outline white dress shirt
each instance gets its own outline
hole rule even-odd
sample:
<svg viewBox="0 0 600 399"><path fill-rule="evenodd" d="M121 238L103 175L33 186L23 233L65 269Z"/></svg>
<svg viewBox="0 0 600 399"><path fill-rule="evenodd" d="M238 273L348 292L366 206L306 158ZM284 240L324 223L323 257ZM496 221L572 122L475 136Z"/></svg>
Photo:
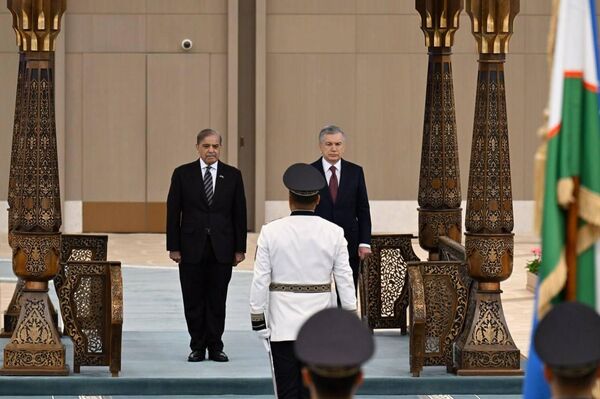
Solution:
<svg viewBox="0 0 600 399"><path fill-rule="evenodd" d="M331 164L322 157L322 162L323 168L327 182L328 186L332 175L330 168L332 166L336 167L336 174L338 182L338 187L341 179L341 159L336 162L335 164Z"/></svg>
<svg viewBox="0 0 600 399"><path fill-rule="evenodd" d="M208 165L200 158L199 159L200 163L202 172L203 179L206 172L206 167L210 166L210 172L212 177L213 191L213 196L215 191L216 186L217 172L218 161L210 165Z"/></svg>

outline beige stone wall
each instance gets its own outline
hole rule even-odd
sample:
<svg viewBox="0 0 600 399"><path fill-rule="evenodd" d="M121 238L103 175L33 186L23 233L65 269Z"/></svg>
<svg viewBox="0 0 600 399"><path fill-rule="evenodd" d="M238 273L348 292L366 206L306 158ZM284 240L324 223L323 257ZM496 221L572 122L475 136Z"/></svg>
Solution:
<svg viewBox="0 0 600 399"><path fill-rule="evenodd" d="M81 162L82 168L73 168L69 181L74 183L67 191L67 199L81 199L86 202L161 202L165 200L171 171L176 165L194 159L194 135L203 127L211 126L226 133L226 35L227 23L225 2L220 0L208 1L82 1L70 2L67 18L66 47L68 68L67 137L72 139L73 146L68 146L67 162ZM190 38L195 43L191 51L185 53L179 48L183 38Z"/></svg>
<svg viewBox="0 0 600 399"><path fill-rule="evenodd" d="M346 157L364 165L371 200L415 200L417 195L427 62L427 56L419 18L412 1L379 0L329 1L290 1L272 0L267 2L267 143L267 200L284 200L286 194L280 182L282 172L291 161L312 161L318 157L317 134L320 127L329 123L339 124L350 136ZM541 122L547 93L546 46L550 9L548 0L522 1L520 15L516 18L515 33L506 65L507 93L514 199L532 200L532 158L537 145L536 131ZM466 197L477 71L475 42L470 32L470 20L464 11L455 41L453 64L463 192Z"/></svg>
<svg viewBox="0 0 600 399"><path fill-rule="evenodd" d="M233 139L225 147L224 159L237 163L237 108L236 82L233 77L237 64L229 58L238 41L231 36L232 6L236 0L77 0L69 2L64 31L65 116L64 141L65 167L61 187L66 201L83 202L84 221L92 215L96 229L112 219L133 220L129 225L119 225L120 230L158 231L163 225L164 203L173 167L194 158L194 133L210 125ZM280 181L283 170L292 162L318 159L317 132L325 123L338 123L350 136L346 158L364 165L371 200L416 200L427 59L419 18L412 0L256 0L264 14L257 26L257 64L258 83L257 94L257 136L256 199L283 200L287 197ZM532 162L547 95L546 41L550 10L550 0L524 0L515 22L515 32L506 64L506 73L514 199L532 200ZM468 16L463 12L453 54L456 103L463 191L466 196L477 68L475 48ZM0 5L0 181L0 204L6 197L18 59L9 13ZM195 47L188 53L180 51L181 39L192 38ZM263 200L256 204L260 217Z"/></svg>
<svg viewBox="0 0 600 399"><path fill-rule="evenodd" d="M7 197L8 181L14 114L18 67L18 57L15 34L12 28L12 17L5 6L0 6L0 84L2 88L0 91L0 201L6 201ZM3 208L0 212L6 212Z"/></svg>

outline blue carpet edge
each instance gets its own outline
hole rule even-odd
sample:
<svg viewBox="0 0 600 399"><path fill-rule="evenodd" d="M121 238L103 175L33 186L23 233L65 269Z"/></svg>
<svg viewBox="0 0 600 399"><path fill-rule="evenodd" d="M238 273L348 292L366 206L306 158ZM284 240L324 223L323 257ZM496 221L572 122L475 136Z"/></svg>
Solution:
<svg viewBox="0 0 600 399"><path fill-rule="evenodd" d="M272 395L271 379L263 378L143 378L111 377L99 379L86 377L1 377L0 382L0 395L153 395ZM432 394L522 394L523 377L482 377L430 378L397 377L399 378L367 378L357 393L361 395L409 395Z"/></svg>

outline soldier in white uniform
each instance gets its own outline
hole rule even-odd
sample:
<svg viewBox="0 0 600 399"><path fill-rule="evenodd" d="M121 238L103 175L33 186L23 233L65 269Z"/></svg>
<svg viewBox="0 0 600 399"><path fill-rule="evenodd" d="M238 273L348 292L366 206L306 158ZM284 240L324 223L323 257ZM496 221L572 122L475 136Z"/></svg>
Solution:
<svg viewBox="0 0 600 399"><path fill-rule="evenodd" d="M301 365L294 353L294 342L301 326L313 314L328 307L336 306L335 293L332 289L332 275L335 282L343 309L356 312L356 300L346 241L342 228L313 214L319 199L319 190L326 185L324 177L314 168L307 164L294 164L287 169L283 178L284 185L288 188L291 215L271 222L263 227L258 239L250 299L252 326L261 338L270 339L270 344L279 399L298 398L308 398L308 391L302 386Z"/></svg>

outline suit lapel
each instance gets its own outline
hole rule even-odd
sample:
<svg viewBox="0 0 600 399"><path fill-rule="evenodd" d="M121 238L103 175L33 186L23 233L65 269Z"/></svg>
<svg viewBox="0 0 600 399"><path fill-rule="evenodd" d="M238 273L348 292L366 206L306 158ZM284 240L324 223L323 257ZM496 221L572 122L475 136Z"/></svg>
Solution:
<svg viewBox="0 0 600 399"><path fill-rule="evenodd" d="M343 169L343 173L341 170L338 182L338 194L336 203L338 203L342 201L345 196L343 192L343 190L347 184L345 184L348 180L349 176L348 171L349 173L349 169L346 162L342 158L341 163L341 169Z"/></svg>
<svg viewBox="0 0 600 399"><path fill-rule="evenodd" d="M215 186L214 189L213 204L217 203L220 195L223 190L223 185L226 184L228 175L227 175L225 166L223 167L224 164L220 161L219 161L216 172Z"/></svg>
<svg viewBox="0 0 600 399"><path fill-rule="evenodd" d="M315 166L317 170L321 173L323 177L325 177L325 173L324 171L322 162L322 158L320 158L312 165Z"/></svg>

